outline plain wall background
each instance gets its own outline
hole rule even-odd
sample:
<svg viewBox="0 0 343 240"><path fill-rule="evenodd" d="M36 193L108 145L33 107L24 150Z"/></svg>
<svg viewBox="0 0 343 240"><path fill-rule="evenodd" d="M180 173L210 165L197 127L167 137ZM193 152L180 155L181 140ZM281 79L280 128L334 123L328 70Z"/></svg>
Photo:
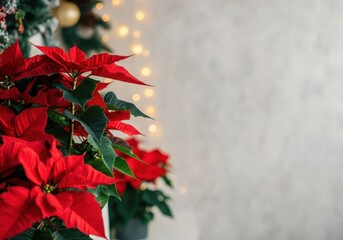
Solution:
<svg viewBox="0 0 343 240"><path fill-rule="evenodd" d="M158 108L155 116L159 131L154 135L145 130L147 120L139 120L148 145L159 147L170 154L174 167L173 176L176 187L174 193L173 207L175 219L171 220L158 216L150 228L150 240L219 240L228 239L251 240L343 240L343 52L343 0L217 0L206 1L192 0L172 0L168 1L152 0L127 0L119 10L109 7L101 11L111 14L114 26L123 21L142 31L141 41L151 52L149 59L137 56L125 61L129 69L135 71L145 64L152 66L152 75L146 81L156 86L154 99L142 101L137 106L153 103ZM135 23L130 16L137 8L144 8L149 15L145 23ZM137 86L129 87L115 83L111 86L127 99ZM128 41L116 39L110 41L119 53L127 53ZM179 188L185 186L188 190L187 194L180 194Z"/></svg>

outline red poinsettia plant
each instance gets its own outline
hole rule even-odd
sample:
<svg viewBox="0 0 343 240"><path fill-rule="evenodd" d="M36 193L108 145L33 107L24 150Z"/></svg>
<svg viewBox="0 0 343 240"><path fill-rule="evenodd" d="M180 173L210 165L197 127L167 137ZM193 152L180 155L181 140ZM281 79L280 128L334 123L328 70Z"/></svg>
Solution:
<svg viewBox="0 0 343 240"><path fill-rule="evenodd" d="M120 201L114 198L110 199L109 204L111 226L111 230L125 226L130 220L139 219L143 224L147 224L153 219L154 215L153 210L155 207L161 211L161 213L172 218L172 213L168 203L170 197L166 195L160 187L158 181L163 180L167 186L172 187L172 183L168 176L171 166L169 162L169 156L158 149L154 149L149 151L142 148L137 138L132 138L126 141L132 148L134 155L121 152L117 152L118 156L125 160L130 168L133 174L125 174L115 169L115 179L119 180L116 186L121 197ZM138 158L142 161L137 161Z"/></svg>
<svg viewBox="0 0 343 240"><path fill-rule="evenodd" d="M115 187L120 181L119 173L133 176L129 162L122 158L122 154L138 158L132 151L132 147L123 140L115 136L115 130L132 136L140 133L132 126L122 121L134 116L148 117L131 103L118 99L114 92L107 92L104 97L100 92L109 84L92 79L92 76L103 77L135 84L146 85L133 76L124 68L115 63L128 57L103 53L87 58L85 54L75 46L67 52L57 47L36 46L43 54L24 59L18 42L16 42L0 55L0 239L89 239L90 234L105 238L101 210L111 196L119 196Z"/></svg>

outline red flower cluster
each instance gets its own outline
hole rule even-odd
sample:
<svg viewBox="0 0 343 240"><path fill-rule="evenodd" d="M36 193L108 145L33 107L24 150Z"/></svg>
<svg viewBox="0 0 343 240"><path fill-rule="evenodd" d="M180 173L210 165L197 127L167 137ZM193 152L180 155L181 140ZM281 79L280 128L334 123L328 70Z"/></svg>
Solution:
<svg viewBox="0 0 343 240"><path fill-rule="evenodd" d="M25 59L22 54L18 42L14 44L0 55L0 134L1 138L0 153L0 239L10 238L44 220L49 221L51 217L61 218L66 228L78 228L81 232L104 237L104 228L99 204L88 190L103 185L115 184L118 180L99 172L104 165L109 169L113 169L115 154L107 137L112 129L119 130L130 135L134 135L139 133L135 128L120 121L130 119L132 104L126 109L107 108L110 104L97 92L108 85L89 78L89 76L99 76L136 84L144 84L133 76L124 68L114 63L127 57L103 53L87 58L85 54L75 46L67 53L56 47L38 47L44 54ZM74 136L81 136L80 143L75 141ZM94 168L90 165L92 160L98 161ZM34 227L39 230L40 225ZM93 139L91 144L88 139ZM72 153L77 155L67 155Z"/></svg>
<svg viewBox="0 0 343 240"><path fill-rule="evenodd" d="M81 231L88 234L92 234L104 237L104 230L100 207L93 195L85 191L88 188L93 188L101 184L113 184L115 180L95 170L90 165L84 164L83 155L70 155L64 158L57 148L54 140L38 141L28 142L17 138L2 136L3 143L0 149L0 179L4 180L1 182L0 191L3 192L0 196L0 239L8 238L14 236L31 227L34 222L39 222L45 218L55 216L61 218L68 228L76 227ZM24 169L25 177L19 178L17 173L20 169Z"/></svg>
<svg viewBox="0 0 343 240"><path fill-rule="evenodd" d="M168 161L169 157L167 154L163 153L159 150L155 149L151 151L145 151L139 147L139 143L137 139L131 138L127 142L132 148L132 152L138 156L142 161L136 159L127 155L118 152L119 156L123 157L128 164L133 173L137 179L135 179L129 176L125 175L118 171L115 171L114 175L118 182L116 185L119 193L122 194L125 190L128 184L135 188L139 188L142 182L154 182L158 178L163 176L167 173L169 165Z"/></svg>

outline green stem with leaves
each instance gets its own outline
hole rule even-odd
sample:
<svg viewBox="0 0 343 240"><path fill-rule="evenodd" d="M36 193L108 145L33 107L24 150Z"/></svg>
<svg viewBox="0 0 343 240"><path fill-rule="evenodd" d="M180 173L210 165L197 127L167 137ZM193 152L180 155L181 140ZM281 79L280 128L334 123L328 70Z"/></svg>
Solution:
<svg viewBox="0 0 343 240"><path fill-rule="evenodd" d="M70 119L69 122L69 137L67 147L68 154L69 152L70 154L73 143L74 127L75 124L73 119ZM72 76L73 81L72 86L72 90L73 92L76 88L77 82L77 76L73 75ZM75 115L75 103L71 102L71 105L70 110L72 115Z"/></svg>

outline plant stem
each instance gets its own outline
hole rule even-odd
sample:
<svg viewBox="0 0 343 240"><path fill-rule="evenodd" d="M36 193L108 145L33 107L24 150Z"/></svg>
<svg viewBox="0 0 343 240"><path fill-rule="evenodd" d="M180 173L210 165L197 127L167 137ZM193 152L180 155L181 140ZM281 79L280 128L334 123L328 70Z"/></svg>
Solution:
<svg viewBox="0 0 343 240"><path fill-rule="evenodd" d="M74 126L74 121L75 120L71 119L69 121L69 136L67 148L68 153L72 152L71 151L72 146L73 142ZM73 76L73 80L72 91L74 91L76 89L77 77L78 76ZM71 106L70 110L72 115L75 115L75 103L71 102Z"/></svg>

